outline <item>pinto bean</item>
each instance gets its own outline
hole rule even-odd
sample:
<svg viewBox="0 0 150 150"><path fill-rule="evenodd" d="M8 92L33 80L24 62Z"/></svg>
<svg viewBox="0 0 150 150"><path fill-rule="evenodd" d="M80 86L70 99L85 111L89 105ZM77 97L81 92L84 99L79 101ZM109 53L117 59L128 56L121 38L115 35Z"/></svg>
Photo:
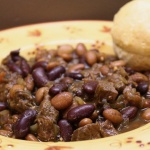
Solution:
<svg viewBox="0 0 150 150"><path fill-rule="evenodd" d="M30 141L38 141L38 139L32 134L27 134L28 135L24 138L27 140Z"/></svg>
<svg viewBox="0 0 150 150"><path fill-rule="evenodd" d="M85 55L86 62L91 66L97 62L97 56L95 52L91 51L87 51Z"/></svg>
<svg viewBox="0 0 150 150"><path fill-rule="evenodd" d="M67 119L72 122L75 122L87 117L90 117L94 111L95 110L95 106L92 104L83 104L85 105L81 105L73 108L69 111L67 115Z"/></svg>
<svg viewBox="0 0 150 150"><path fill-rule="evenodd" d="M98 112L96 111L94 111L90 117L90 120L91 118L94 122L98 117Z"/></svg>
<svg viewBox="0 0 150 150"><path fill-rule="evenodd" d="M34 80L31 74L28 74L28 75L25 79L27 89L30 91L32 91L34 88Z"/></svg>
<svg viewBox="0 0 150 150"><path fill-rule="evenodd" d="M66 61L71 61L73 57L72 58L72 54L67 54L63 53L65 54L61 54L61 57Z"/></svg>
<svg viewBox="0 0 150 150"><path fill-rule="evenodd" d="M77 64L72 66L68 69L68 72L78 72L79 70L83 70L85 67L85 65L80 63L81 64Z"/></svg>
<svg viewBox="0 0 150 150"><path fill-rule="evenodd" d="M62 45L58 46L58 55L61 56L63 54L71 54L73 51L73 47L71 45L67 44L66 45Z"/></svg>
<svg viewBox="0 0 150 150"><path fill-rule="evenodd" d="M49 62L46 68L48 71L49 71L56 67L60 65L60 63L55 61L51 62Z"/></svg>
<svg viewBox="0 0 150 150"><path fill-rule="evenodd" d="M55 96L51 99L51 103L54 108L58 110L62 110L68 108L70 106L71 106L73 100L73 96L72 93L68 92L63 92L61 93L60 93Z"/></svg>
<svg viewBox="0 0 150 150"><path fill-rule="evenodd" d="M150 108L145 109L142 113L141 116L143 119L148 121L149 119L150 121Z"/></svg>
<svg viewBox="0 0 150 150"><path fill-rule="evenodd" d="M150 106L150 99L142 99L141 103L140 104L140 108L149 108Z"/></svg>
<svg viewBox="0 0 150 150"><path fill-rule="evenodd" d="M65 61L69 61L72 60L73 56L72 58L73 47L70 45L67 44L65 45L58 46L58 56L62 57Z"/></svg>
<svg viewBox="0 0 150 150"><path fill-rule="evenodd" d="M35 98L37 104L39 105L42 101L44 97L46 94L47 92L48 94L49 88L47 87L42 87L40 88L36 91Z"/></svg>
<svg viewBox="0 0 150 150"><path fill-rule="evenodd" d="M76 49L77 50L75 50L78 56L80 57L84 55L87 51L86 47L83 43L79 43L78 45L77 43Z"/></svg>
<svg viewBox="0 0 150 150"><path fill-rule="evenodd" d="M65 77L61 79L61 81L62 83L71 84L73 83L73 79L69 77Z"/></svg>
<svg viewBox="0 0 150 150"><path fill-rule="evenodd" d="M103 75L107 75L109 72L109 67L107 65L103 65L100 69L100 70L102 74Z"/></svg>
<svg viewBox="0 0 150 150"><path fill-rule="evenodd" d="M120 124L123 120L122 114L117 110L116 109L108 108L110 109L105 109L103 112L103 116L110 121L115 124Z"/></svg>
<svg viewBox="0 0 150 150"><path fill-rule="evenodd" d="M83 118L79 123L79 125L77 126L81 127L85 126L85 125L93 123L91 122L93 121L89 118Z"/></svg>

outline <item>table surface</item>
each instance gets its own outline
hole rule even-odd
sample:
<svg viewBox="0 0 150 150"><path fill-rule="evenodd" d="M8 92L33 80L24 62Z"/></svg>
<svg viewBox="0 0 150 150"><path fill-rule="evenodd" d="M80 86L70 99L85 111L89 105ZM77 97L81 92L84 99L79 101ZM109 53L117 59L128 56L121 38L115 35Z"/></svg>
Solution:
<svg viewBox="0 0 150 150"><path fill-rule="evenodd" d="M67 20L112 20L114 15L119 9L121 6L130 1L131 0L77 0L0 0L0 30L22 25L39 23L44 22L58 21Z"/></svg>

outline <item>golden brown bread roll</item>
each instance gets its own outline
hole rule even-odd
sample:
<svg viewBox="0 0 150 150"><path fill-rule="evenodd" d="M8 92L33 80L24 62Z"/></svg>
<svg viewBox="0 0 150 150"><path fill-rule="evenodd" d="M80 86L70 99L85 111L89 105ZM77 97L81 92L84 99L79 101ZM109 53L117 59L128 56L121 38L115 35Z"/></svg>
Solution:
<svg viewBox="0 0 150 150"><path fill-rule="evenodd" d="M120 59L124 59L128 65L132 67L136 70L150 70L150 0L134 0L126 4L115 14L113 22L112 34L112 38L114 43L114 49L116 53Z"/></svg>

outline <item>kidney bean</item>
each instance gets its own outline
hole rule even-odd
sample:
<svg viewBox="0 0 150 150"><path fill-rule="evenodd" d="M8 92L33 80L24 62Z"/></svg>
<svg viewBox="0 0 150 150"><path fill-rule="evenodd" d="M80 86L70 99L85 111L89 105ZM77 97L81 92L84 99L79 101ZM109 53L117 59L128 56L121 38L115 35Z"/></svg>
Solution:
<svg viewBox="0 0 150 150"><path fill-rule="evenodd" d="M25 59L22 59L21 62L20 66L23 73L23 76L26 77L31 71L31 69L29 65Z"/></svg>
<svg viewBox="0 0 150 150"><path fill-rule="evenodd" d="M75 50L78 56L80 57L84 55L87 51L86 47L83 43L79 43L79 45L78 43Z"/></svg>
<svg viewBox="0 0 150 150"><path fill-rule="evenodd" d="M77 126L81 127L85 126L85 125L93 123L91 122L93 121L89 118L83 118L79 123L79 125Z"/></svg>
<svg viewBox="0 0 150 150"><path fill-rule="evenodd" d="M82 97L84 93L82 89L79 89L75 91L75 95L81 97Z"/></svg>
<svg viewBox="0 0 150 150"><path fill-rule="evenodd" d="M16 72L21 75L23 75L23 72L19 66L12 62L13 63L8 63L7 65L10 71L15 72Z"/></svg>
<svg viewBox="0 0 150 150"><path fill-rule="evenodd" d="M127 107L122 110L121 111L123 118L127 118L132 119L137 115L138 109L138 108L133 106L129 106Z"/></svg>
<svg viewBox="0 0 150 150"><path fill-rule="evenodd" d="M40 88L36 91L35 97L36 103L38 106L43 100L45 95L48 93L49 89L48 87L42 87Z"/></svg>
<svg viewBox="0 0 150 150"><path fill-rule="evenodd" d="M97 56L95 52L91 51L87 51L85 55L86 62L91 66L97 62Z"/></svg>
<svg viewBox="0 0 150 150"><path fill-rule="evenodd" d="M67 119L67 113L73 108L79 106L79 103L74 99L76 98L73 98L73 102L72 102L71 106L70 106L61 113L63 113L62 117L63 119Z"/></svg>
<svg viewBox="0 0 150 150"><path fill-rule="evenodd" d="M68 70L68 72L76 72L80 70L82 70L86 67L85 66L84 64L78 64L71 66Z"/></svg>
<svg viewBox="0 0 150 150"><path fill-rule="evenodd" d="M11 59L15 62L19 60L20 58L19 54L20 50L19 48L19 50L15 50L10 52Z"/></svg>
<svg viewBox="0 0 150 150"><path fill-rule="evenodd" d="M146 81L141 81L140 83L139 81L137 88L136 87L137 91L138 91L142 94L144 94L148 91L149 85L150 84Z"/></svg>
<svg viewBox="0 0 150 150"><path fill-rule="evenodd" d="M98 84L98 82L93 80L94 81L90 80L92 81L87 81L85 84L84 82L83 89L87 94L94 94L97 86Z"/></svg>
<svg viewBox="0 0 150 150"><path fill-rule="evenodd" d="M36 85L39 87L45 86L49 81L47 75L46 77L46 73L43 68L39 67L39 68L34 69L32 73L33 78Z"/></svg>
<svg viewBox="0 0 150 150"><path fill-rule="evenodd" d="M34 110L26 110L17 121L14 125L13 127L13 131L16 138L23 138L27 135L29 131L30 125L34 120L36 115L36 111Z"/></svg>
<svg viewBox="0 0 150 150"><path fill-rule="evenodd" d="M24 138L27 140L30 141L38 141L38 139L32 134L27 134L28 135Z"/></svg>
<svg viewBox="0 0 150 150"><path fill-rule="evenodd" d="M64 73L65 73L66 70L65 69L63 66L58 66L54 68L47 73L49 80L53 81L54 80L58 78Z"/></svg>
<svg viewBox="0 0 150 150"><path fill-rule="evenodd" d="M145 109L142 113L141 116L144 120L150 120L150 108Z"/></svg>
<svg viewBox="0 0 150 150"><path fill-rule="evenodd" d="M134 74L136 72L130 67L125 67L125 71L130 75Z"/></svg>
<svg viewBox="0 0 150 150"><path fill-rule="evenodd" d="M70 73L66 73L65 76L75 79L80 80L82 80L83 76L84 77L81 73L77 73L74 72Z"/></svg>
<svg viewBox="0 0 150 150"><path fill-rule="evenodd" d="M6 102L0 102L0 111L4 110L8 107Z"/></svg>
<svg viewBox="0 0 150 150"><path fill-rule="evenodd" d="M115 124L120 124L123 120L122 114L117 110L116 109L108 108L110 109L105 109L103 112L103 116L110 121Z"/></svg>
<svg viewBox="0 0 150 150"><path fill-rule="evenodd" d="M48 64L46 61L40 61L36 62L32 67L32 71L33 70L36 68L42 67L42 68L46 69L46 68Z"/></svg>
<svg viewBox="0 0 150 150"><path fill-rule="evenodd" d="M70 105L71 107L71 105L73 101L73 97L72 93L68 92L64 92L60 93L55 96L51 99L51 103L54 108L58 110L62 110L68 108Z"/></svg>
<svg viewBox="0 0 150 150"><path fill-rule="evenodd" d="M71 138L73 131L72 125L65 119L60 120L58 123L59 128L60 126L60 134L63 139L63 141L71 141Z"/></svg>
<svg viewBox="0 0 150 150"><path fill-rule="evenodd" d="M95 106L92 104L83 104L85 105L81 105L71 109L67 114L67 119L72 122L75 122L87 117L90 117L94 111L95 110Z"/></svg>
<svg viewBox="0 0 150 150"><path fill-rule="evenodd" d="M49 90L49 94L52 96L54 96L61 92L68 90L67 89L67 85L64 83L57 83L53 85Z"/></svg>

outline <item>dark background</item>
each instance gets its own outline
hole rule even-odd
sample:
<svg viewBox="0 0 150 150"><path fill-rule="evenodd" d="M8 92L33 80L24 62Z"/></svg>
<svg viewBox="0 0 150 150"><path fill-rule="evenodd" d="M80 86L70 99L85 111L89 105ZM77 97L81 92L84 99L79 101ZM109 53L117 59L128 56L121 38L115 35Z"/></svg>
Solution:
<svg viewBox="0 0 150 150"><path fill-rule="evenodd" d="M54 21L71 20L112 20L114 15L119 9L121 6L130 1L131 0L0 0L0 30L9 28L11 27L24 25L29 24L37 23Z"/></svg>

